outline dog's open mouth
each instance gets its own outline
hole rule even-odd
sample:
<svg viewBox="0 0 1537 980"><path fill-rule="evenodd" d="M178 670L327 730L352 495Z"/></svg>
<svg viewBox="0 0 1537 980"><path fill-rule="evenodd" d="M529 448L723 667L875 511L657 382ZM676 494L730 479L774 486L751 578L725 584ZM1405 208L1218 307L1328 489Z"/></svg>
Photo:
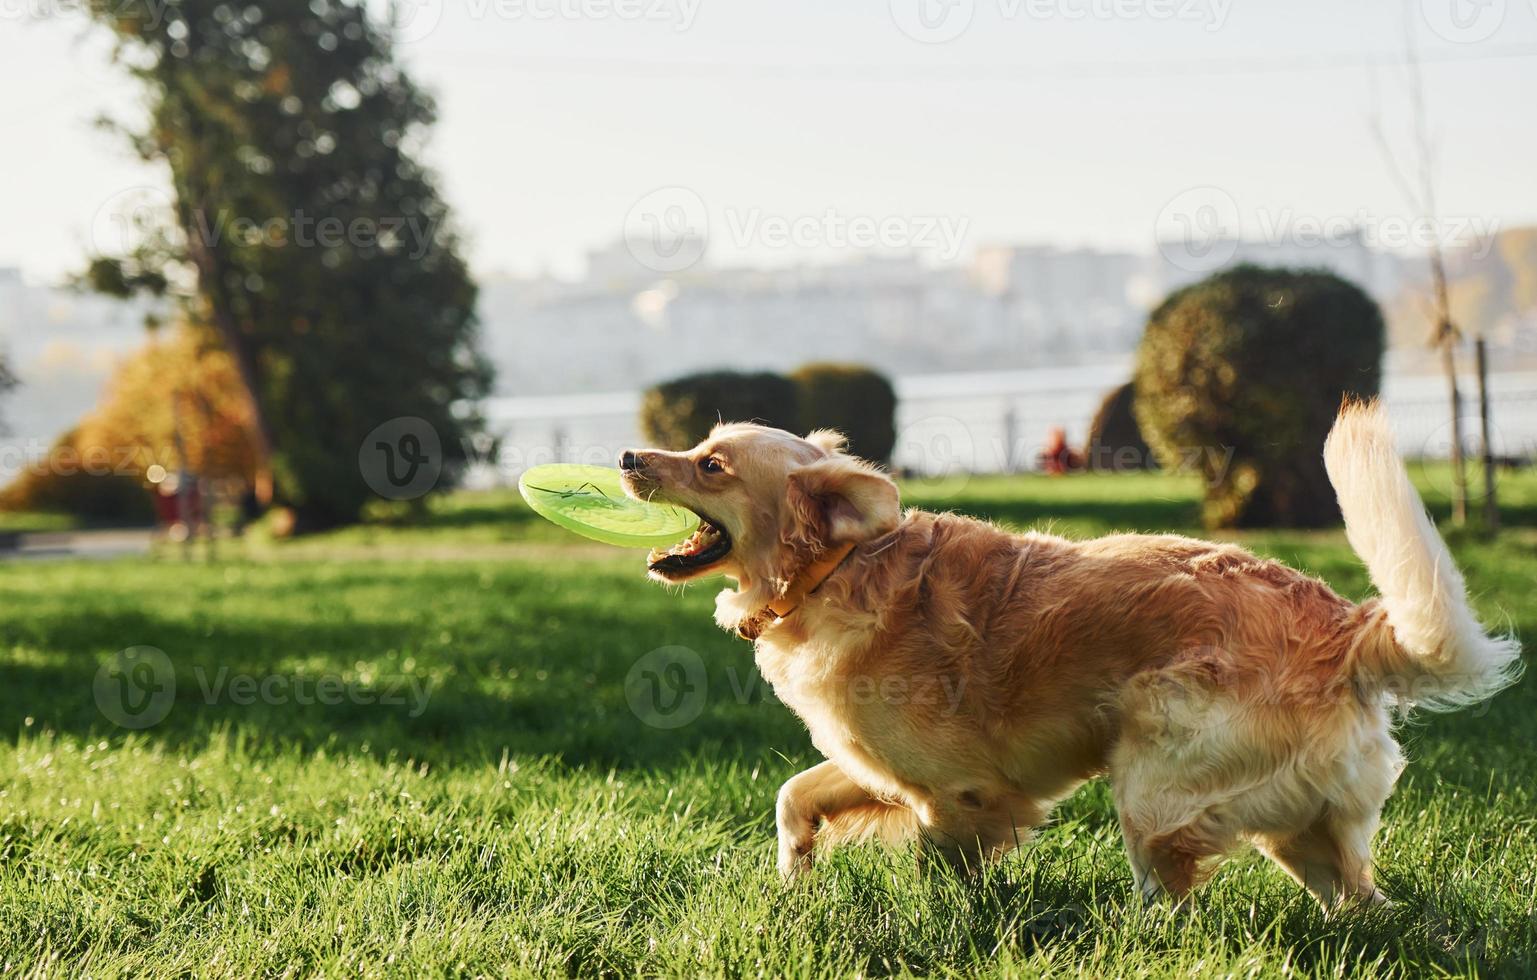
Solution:
<svg viewBox="0 0 1537 980"><path fill-rule="evenodd" d="M648 558L648 569L665 577L695 573L718 563L727 557L731 550L732 542L725 529L702 517L699 526L689 538L669 549L653 549Z"/></svg>

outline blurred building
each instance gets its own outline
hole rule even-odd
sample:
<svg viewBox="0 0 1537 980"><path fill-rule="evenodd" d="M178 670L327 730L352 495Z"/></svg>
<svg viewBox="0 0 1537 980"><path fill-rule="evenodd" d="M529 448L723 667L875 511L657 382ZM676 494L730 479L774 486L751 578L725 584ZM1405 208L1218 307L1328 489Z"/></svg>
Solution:
<svg viewBox="0 0 1537 980"><path fill-rule="evenodd" d="M102 387L119 356L142 345L146 337L144 321L152 306L144 302L124 302L69 288L28 283L16 269L0 268L0 348L21 384L0 401L0 421L3 425L5 458L0 460L0 480L16 468L17 451L40 453L98 402Z"/></svg>
<svg viewBox="0 0 1537 980"><path fill-rule="evenodd" d="M1161 255L1029 245L982 247L967 266L933 266L911 255L864 257L838 264L769 269L714 268L704 260L672 275L652 272L637 262L622 241L589 254L589 274L577 283L545 277L493 279L482 284L482 315L486 348L497 367L499 392L530 395L634 389L683 372L718 367L789 369L811 359L860 361L897 375L986 370L1014 370L1091 363L1122 357L1136 347L1148 310L1169 291L1200 276ZM1293 247L1230 242L1233 261L1324 267L1353 280L1384 303L1403 286L1402 260L1353 236L1319 246Z"/></svg>

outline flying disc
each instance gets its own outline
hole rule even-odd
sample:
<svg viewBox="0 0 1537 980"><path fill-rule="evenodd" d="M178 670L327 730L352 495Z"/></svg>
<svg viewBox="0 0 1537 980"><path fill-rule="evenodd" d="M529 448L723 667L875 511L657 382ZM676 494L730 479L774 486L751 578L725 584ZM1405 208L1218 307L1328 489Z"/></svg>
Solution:
<svg viewBox="0 0 1537 980"><path fill-rule="evenodd" d="M525 471L519 479L519 492L535 512L555 524L580 535L606 544L623 547L654 548L666 547L688 537L699 524L698 516L686 509L672 505L646 503L627 496L621 486L619 470L596 466L557 463L537 466Z"/></svg>

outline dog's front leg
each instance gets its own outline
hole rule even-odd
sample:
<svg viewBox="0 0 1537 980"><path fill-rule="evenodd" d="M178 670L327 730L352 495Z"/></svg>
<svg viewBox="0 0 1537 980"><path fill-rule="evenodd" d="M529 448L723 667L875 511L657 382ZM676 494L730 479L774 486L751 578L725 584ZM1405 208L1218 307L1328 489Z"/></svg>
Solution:
<svg viewBox="0 0 1537 980"><path fill-rule="evenodd" d="M863 808L892 806L878 800L853 781L831 761L824 762L793 777L782 785L777 799L776 816L778 839L778 869L783 877L790 878L810 869L819 828L825 820L831 825L843 814Z"/></svg>

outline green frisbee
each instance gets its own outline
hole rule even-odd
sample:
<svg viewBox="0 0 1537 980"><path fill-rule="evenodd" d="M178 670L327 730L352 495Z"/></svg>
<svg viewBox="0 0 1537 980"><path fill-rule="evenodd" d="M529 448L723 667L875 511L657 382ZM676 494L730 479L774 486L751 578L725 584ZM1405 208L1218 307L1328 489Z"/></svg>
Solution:
<svg viewBox="0 0 1537 980"><path fill-rule="evenodd" d="M596 466L554 463L537 466L524 472L519 479L519 492L535 512L555 524L582 536L613 546L645 548L666 547L688 537L699 524L699 517L687 509L671 505L646 503L627 496L621 487L619 470Z"/></svg>

